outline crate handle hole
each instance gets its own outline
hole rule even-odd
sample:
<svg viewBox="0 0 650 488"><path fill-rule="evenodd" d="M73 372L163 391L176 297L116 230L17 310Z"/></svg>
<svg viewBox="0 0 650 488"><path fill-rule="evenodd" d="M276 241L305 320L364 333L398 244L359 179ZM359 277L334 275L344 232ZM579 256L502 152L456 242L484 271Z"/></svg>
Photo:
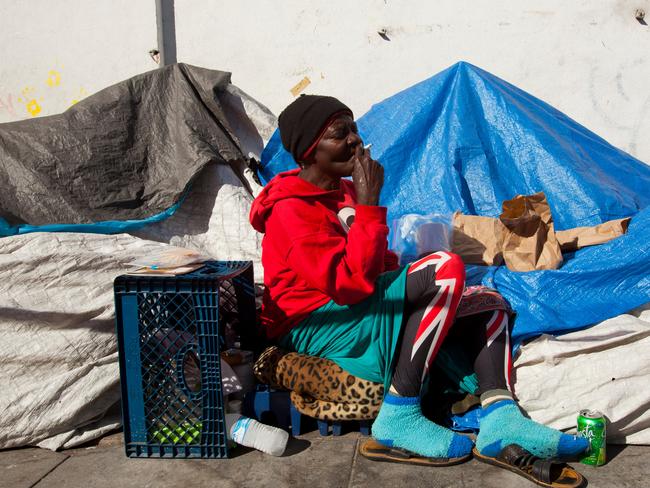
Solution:
<svg viewBox="0 0 650 488"><path fill-rule="evenodd" d="M200 360L196 351L197 347L196 344L187 344L179 350L176 356L177 374L177 379L178 383L185 394L192 399L196 399L200 397L201 389L201 375Z"/></svg>

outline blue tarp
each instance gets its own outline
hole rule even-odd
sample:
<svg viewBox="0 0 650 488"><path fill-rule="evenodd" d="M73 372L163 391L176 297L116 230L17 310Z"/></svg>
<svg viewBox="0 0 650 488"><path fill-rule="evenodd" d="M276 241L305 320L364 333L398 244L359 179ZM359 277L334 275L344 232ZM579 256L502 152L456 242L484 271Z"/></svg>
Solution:
<svg viewBox="0 0 650 488"><path fill-rule="evenodd" d="M357 122L365 143L373 143L372 154L385 167L385 181L380 203L388 207L390 220L408 213L449 213L459 210L466 214L496 217L501 213L501 203L519 194L545 193L551 208L557 230L597 224L613 219L635 215L626 235L607 244L583 249L566 257L560 270L525 272L513 272L504 267L472 267L468 274L472 280L497 288L510 302L518 314L513 334L515 342L544 333L559 333L582 328L625 312L650 300L650 167L615 147L549 105L491 74L467 63L458 63L444 71L377 104ZM276 131L262 155L260 178L267 181L279 172L295 167L291 157L282 147Z"/></svg>
<svg viewBox="0 0 650 488"><path fill-rule="evenodd" d="M115 220L105 221L83 224L54 224L36 225L20 224L11 226L5 219L0 217L0 237L37 232L67 232L90 233L104 234L125 233L134 231L142 228L150 224L162 221L173 215L181 205L185 199L190 189L188 188L184 195L180 198L178 202L164 211L150 217L143 219Z"/></svg>

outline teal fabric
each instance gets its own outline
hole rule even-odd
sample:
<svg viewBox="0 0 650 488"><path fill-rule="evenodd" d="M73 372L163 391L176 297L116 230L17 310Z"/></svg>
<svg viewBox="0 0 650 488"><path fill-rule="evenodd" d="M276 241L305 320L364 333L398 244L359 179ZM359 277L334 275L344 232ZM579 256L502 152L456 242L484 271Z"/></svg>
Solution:
<svg viewBox="0 0 650 488"><path fill-rule="evenodd" d="M452 385L457 391L472 394L477 394L478 388L478 379L474 371L473 360L465 349L461 343L450 341L448 337L440 348L437 355L434 360L434 365L450 380Z"/></svg>
<svg viewBox="0 0 650 488"><path fill-rule="evenodd" d="M303 354L330 359L350 374L366 380L383 383L387 393L392 375L393 362L401 330L405 300L407 267L393 271L384 273L377 278L374 294L356 305L338 305L332 301L315 310L305 319L293 328L279 342L281 347Z"/></svg>

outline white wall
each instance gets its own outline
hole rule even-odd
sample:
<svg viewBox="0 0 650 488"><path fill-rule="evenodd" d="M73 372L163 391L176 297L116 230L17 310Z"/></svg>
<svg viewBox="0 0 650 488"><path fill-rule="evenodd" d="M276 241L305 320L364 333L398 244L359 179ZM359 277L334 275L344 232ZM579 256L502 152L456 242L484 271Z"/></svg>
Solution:
<svg viewBox="0 0 650 488"><path fill-rule="evenodd" d="M0 123L62 112L77 101L105 87L142 72L158 67L147 52L157 46L157 37L154 0L0 0Z"/></svg>
<svg viewBox="0 0 650 488"><path fill-rule="evenodd" d="M202 1L200 9L193 0L176 0L177 59L189 63L232 71L234 83L265 104L277 115L294 97L289 90L307 76L311 80L304 93L330 94L341 98L360 116L373 104L461 60L465 60L497 75L551 104L619 147L650 164L650 26L640 24L635 18L636 8L645 8L650 24L650 0L425 0L330 0L326 1L274 0ZM376 32L385 28L390 41L382 39Z"/></svg>
<svg viewBox="0 0 650 488"><path fill-rule="evenodd" d="M307 76L311 82L303 92L331 94L340 97L360 116L373 104L461 60L469 61L548 102L619 147L650 164L650 26L639 24L634 15L636 8L645 8L650 24L650 0L381 0L175 0L178 60L206 67L233 71L233 82L278 114L294 97L289 90ZM76 101L113 83L156 67L147 52L156 46L155 0L0 0L0 122L61 112ZM376 33L385 28L389 42Z"/></svg>

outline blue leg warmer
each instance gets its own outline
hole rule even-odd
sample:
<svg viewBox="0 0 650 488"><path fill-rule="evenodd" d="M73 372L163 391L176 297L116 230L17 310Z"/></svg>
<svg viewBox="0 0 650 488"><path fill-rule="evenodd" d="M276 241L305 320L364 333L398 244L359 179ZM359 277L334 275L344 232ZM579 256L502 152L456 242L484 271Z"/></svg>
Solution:
<svg viewBox="0 0 650 488"><path fill-rule="evenodd" d="M387 394L377 417L372 426L372 435L378 441L388 446L393 446L405 449L424 457L441 458L452 458L465 456L471 452L473 444L469 438L457 434L430 421L422 414L419 397L403 397Z"/></svg>
<svg viewBox="0 0 650 488"><path fill-rule="evenodd" d="M560 458L575 456L585 451L588 447L588 441L584 438L566 434L533 421L524 416L515 402L511 400L502 400L494 403L483 409L480 424L480 430L476 442L476 447L481 454L491 457L496 457L504 447L510 444L517 444L538 457L546 459L556 457Z"/></svg>

